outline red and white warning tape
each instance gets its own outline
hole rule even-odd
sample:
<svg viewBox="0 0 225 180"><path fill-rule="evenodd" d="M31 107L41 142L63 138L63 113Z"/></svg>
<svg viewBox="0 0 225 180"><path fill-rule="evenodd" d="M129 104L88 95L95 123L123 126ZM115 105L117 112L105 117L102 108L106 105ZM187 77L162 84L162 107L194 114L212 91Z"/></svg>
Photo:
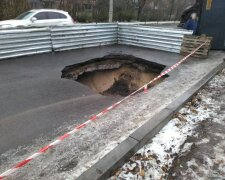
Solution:
<svg viewBox="0 0 225 180"><path fill-rule="evenodd" d="M20 162L14 166L10 169L1 174L0 175L0 180L7 177L11 174L13 173L27 164L34 159L46 152L47 150L52 148L59 144L64 140L81 129L85 127L90 123L97 120L99 118L111 110L115 108L123 102L128 99L132 96L139 92L139 91L144 90L144 92L147 92L148 86L155 81L159 79L177 67L186 60L203 46L207 43L206 42L202 44L194 50L188 55L175 64L155 78L137 90L124 98L121 100L115 103L109 107L105 109L98 114L91 117L89 120L82 124L76 127L72 130L59 137L54 141L46 146L40 149L40 150L24 160Z"/></svg>

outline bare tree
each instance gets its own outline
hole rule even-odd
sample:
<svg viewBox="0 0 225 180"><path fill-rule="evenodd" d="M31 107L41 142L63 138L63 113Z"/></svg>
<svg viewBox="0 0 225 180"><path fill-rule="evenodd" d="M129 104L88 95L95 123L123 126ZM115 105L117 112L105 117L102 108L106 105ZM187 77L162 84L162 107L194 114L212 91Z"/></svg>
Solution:
<svg viewBox="0 0 225 180"><path fill-rule="evenodd" d="M0 0L0 20L14 18L21 13L26 11L32 8L38 8L30 2L38 2L39 6L43 5L44 8L56 8L64 10L69 12L72 17L76 20L84 22L89 22L93 21L98 22L107 21L108 17L108 12L109 0L47 0ZM135 0L136 4L135 5L133 0L114 0L114 20L125 21L135 20L144 21L152 21L175 20L179 20L181 15L186 8L191 5L196 1L194 0Z"/></svg>
<svg viewBox="0 0 225 180"><path fill-rule="evenodd" d="M0 0L0 9L1 7L0 19L4 20L7 19L15 18L16 17L20 14L30 9L29 5L27 1L28 0Z"/></svg>
<svg viewBox="0 0 225 180"><path fill-rule="evenodd" d="M4 5L4 1L0 1L0 10L1 8L0 15L0 20L3 20L4 18L4 14L3 9Z"/></svg>
<svg viewBox="0 0 225 180"><path fill-rule="evenodd" d="M138 8L137 19L140 20L140 17L143 9L145 5L147 0L138 0Z"/></svg>

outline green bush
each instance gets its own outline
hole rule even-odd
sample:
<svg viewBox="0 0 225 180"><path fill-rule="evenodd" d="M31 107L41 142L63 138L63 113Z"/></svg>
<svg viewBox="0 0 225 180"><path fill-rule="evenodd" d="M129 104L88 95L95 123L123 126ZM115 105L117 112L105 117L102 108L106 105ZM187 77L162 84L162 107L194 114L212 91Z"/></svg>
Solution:
<svg viewBox="0 0 225 180"><path fill-rule="evenodd" d="M134 19L135 19L135 12L126 11L122 11L120 12L115 12L114 15L114 19L113 17L114 21L127 21L128 22Z"/></svg>
<svg viewBox="0 0 225 180"><path fill-rule="evenodd" d="M108 12L102 11L98 11L100 12L95 13L93 17L94 21L97 22L107 22L108 20Z"/></svg>
<svg viewBox="0 0 225 180"><path fill-rule="evenodd" d="M76 21L85 23L89 23L93 21L92 14L93 13L85 12L80 12L78 13L77 14Z"/></svg>
<svg viewBox="0 0 225 180"><path fill-rule="evenodd" d="M135 5L132 0L114 0L114 21L130 21L136 18L136 14Z"/></svg>
<svg viewBox="0 0 225 180"><path fill-rule="evenodd" d="M15 0L0 0L0 20L13 19L15 18L20 14L30 9L30 7L27 1L28 0L19 0L21 1Z"/></svg>
<svg viewBox="0 0 225 180"><path fill-rule="evenodd" d="M96 6L95 6L93 14L93 18L95 22L104 22L108 21L108 14L109 8L108 10L109 6L109 0L97 0L96 2Z"/></svg>

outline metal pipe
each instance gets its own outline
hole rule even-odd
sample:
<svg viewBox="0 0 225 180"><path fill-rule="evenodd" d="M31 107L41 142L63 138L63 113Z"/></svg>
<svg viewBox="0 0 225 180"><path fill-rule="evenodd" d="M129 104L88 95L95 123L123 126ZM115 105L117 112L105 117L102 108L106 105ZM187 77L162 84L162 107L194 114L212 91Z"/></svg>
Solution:
<svg viewBox="0 0 225 180"><path fill-rule="evenodd" d="M109 22L110 24L113 20L113 0L109 0Z"/></svg>

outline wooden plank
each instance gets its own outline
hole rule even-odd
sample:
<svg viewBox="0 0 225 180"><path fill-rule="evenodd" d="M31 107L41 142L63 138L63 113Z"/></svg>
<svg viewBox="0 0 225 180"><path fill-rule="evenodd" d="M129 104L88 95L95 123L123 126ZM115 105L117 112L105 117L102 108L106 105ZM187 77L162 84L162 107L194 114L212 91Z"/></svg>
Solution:
<svg viewBox="0 0 225 180"><path fill-rule="evenodd" d="M193 54L195 55L192 55L192 57L201 58L207 58L208 56L208 54L199 54L201 55L197 54ZM186 56L187 55L191 53L187 52L189 53L183 52L181 54Z"/></svg>
<svg viewBox="0 0 225 180"><path fill-rule="evenodd" d="M203 40L189 39L184 39L186 38L183 39L185 43L186 42L199 43L205 43L203 42L207 41L207 43L211 43L212 40L205 39Z"/></svg>
<svg viewBox="0 0 225 180"><path fill-rule="evenodd" d="M204 56L208 54L206 53L199 53L197 52L193 55L204 55ZM190 51L184 51L181 53L190 54Z"/></svg>
<svg viewBox="0 0 225 180"><path fill-rule="evenodd" d="M192 50L196 49L197 47L192 48L194 47L183 47L185 46L181 47L181 49L185 49ZM209 51L209 50L205 48L201 48L197 51Z"/></svg>
<svg viewBox="0 0 225 180"><path fill-rule="evenodd" d="M209 53L204 52L206 53L196 52L195 55L207 55ZM193 51L182 51L182 53L187 53L188 54L192 52Z"/></svg>
<svg viewBox="0 0 225 180"><path fill-rule="evenodd" d="M197 45L189 44L182 44L182 48L183 47L193 48L191 49L199 47L201 44ZM210 45L206 45L208 46L202 46L201 49L210 49Z"/></svg>
<svg viewBox="0 0 225 180"><path fill-rule="evenodd" d="M204 55L207 55L208 52L198 52L198 50L195 54L202 55L200 54ZM191 53L193 51L184 50L181 52L187 53Z"/></svg>
<svg viewBox="0 0 225 180"><path fill-rule="evenodd" d="M193 48L181 47L181 50L186 50L193 51L195 49ZM208 52L210 50L206 49L200 49L196 52Z"/></svg>
<svg viewBox="0 0 225 180"><path fill-rule="evenodd" d="M181 48L182 52L192 52L193 50L194 49L190 49L182 48L182 50ZM196 53L208 53L210 51L204 50L202 51L196 51Z"/></svg>
<svg viewBox="0 0 225 180"><path fill-rule="evenodd" d="M181 47L181 54L185 54L185 55L189 54L198 47L205 42L207 43L201 47L193 56L194 57L202 58L206 58L208 55L209 50L211 47L211 42L212 38L210 37L204 36L206 35L201 36L185 35L183 39L183 41Z"/></svg>

